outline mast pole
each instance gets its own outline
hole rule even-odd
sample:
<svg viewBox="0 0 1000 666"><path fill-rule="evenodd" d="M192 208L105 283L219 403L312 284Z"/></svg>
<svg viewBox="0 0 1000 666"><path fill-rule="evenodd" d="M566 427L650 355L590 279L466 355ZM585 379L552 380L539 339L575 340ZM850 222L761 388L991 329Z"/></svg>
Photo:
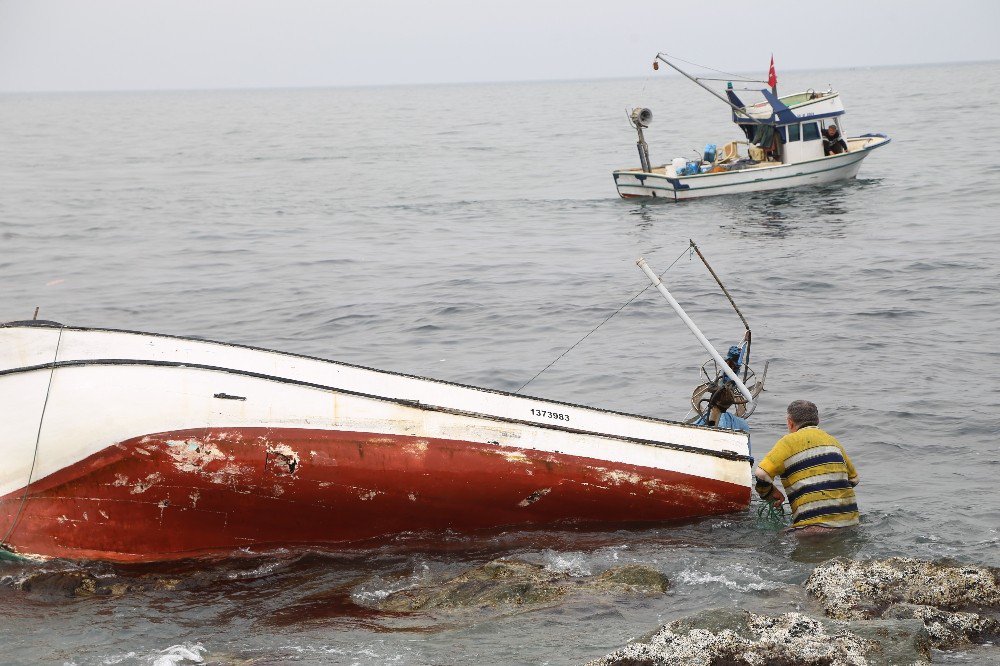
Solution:
<svg viewBox="0 0 1000 666"><path fill-rule="evenodd" d="M648 144L645 142L641 124L636 124L636 128L638 132L638 138L637 147L640 159L642 171L649 174L652 171L649 159Z"/></svg>
<svg viewBox="0 0 1000 666"><path fill-rule="evenodd" d="M637 264L654 286L668 302L672 308L728 377L748 402L752 403L754 400L753 396L742 380L735 373L724 360L708 339L704 335L666 288L655 272L649 267L644 258L639 258Z"/></svg>

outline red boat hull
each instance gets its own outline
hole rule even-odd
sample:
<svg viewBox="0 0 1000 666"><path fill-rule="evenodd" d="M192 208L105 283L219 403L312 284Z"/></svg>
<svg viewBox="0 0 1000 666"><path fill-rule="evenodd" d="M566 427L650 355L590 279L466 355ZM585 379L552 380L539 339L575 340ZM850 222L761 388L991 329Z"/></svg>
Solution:
<svg viewBox="0 0 1000 666"><path fill-rule="evenodd" d="M121 442L0 499L0 535L13 528L7 541L21 553L70 558L93 558L124 562L153 561L302 545L339 546L401 533L450 530L465 533L488 528L551 525L570 517L581 522L660 522L744 510L749 502L748 486L674 472L561 454L462 441L327 430L240 427L165 432Z"/></svg>

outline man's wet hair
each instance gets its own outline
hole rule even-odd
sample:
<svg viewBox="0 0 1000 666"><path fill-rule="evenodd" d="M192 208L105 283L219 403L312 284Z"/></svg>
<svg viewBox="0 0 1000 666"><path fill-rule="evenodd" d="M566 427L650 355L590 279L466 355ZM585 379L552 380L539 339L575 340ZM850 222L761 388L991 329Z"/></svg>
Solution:
<svg viewBox="0 0 1000 666"><path fill-rule="evenodd" d="M787 408L787 415L797 427L818 426L819 422L818 408L814 403L804 400L796 400L789 404Z"/></svg>

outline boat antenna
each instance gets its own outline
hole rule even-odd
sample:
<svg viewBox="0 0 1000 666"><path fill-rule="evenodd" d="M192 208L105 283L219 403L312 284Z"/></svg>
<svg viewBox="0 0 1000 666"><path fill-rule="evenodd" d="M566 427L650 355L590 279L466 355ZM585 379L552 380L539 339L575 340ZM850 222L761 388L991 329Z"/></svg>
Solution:
<svg viewBox="0 0 1000 666"><path fill-rule="evenodd" d="M689 238L690 247L695 251L717 283L729 301L735 311L740 318L747 332L750 333L750 328L746 319L734 301L731 295L719 277L710 265L695 242Z"/></svg>
<svg viewBox="0 0 1000 666"><path fill-rule="evenodd" d="M768 124L749 115L744 108L735 105L719 93L703 83L697 78L692 76L667 59L663 53L657 53L653 63L654 69L658 69L658 61L662 61L667 65L710 93L728 106L736 113L759 125L766 125Z"/></svg>

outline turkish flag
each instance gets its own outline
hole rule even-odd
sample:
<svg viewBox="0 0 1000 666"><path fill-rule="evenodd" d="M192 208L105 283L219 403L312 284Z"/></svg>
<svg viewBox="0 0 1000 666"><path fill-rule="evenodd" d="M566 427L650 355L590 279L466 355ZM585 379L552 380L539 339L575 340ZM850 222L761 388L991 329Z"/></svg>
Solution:
<svg viewBox="0 0 1000 666"><path fill-rule="evenodd" d="M776 86L777 80L774 63L773 55L772 53L770 64L768 78L768 85L773 88Z"/></svg>

